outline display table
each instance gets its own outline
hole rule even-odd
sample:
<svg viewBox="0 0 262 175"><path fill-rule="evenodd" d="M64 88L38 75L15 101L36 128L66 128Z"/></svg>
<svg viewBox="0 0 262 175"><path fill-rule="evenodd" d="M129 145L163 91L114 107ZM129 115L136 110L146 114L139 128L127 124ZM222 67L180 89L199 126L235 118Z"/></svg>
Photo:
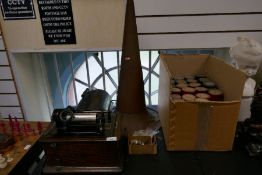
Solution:
<svg viewBox="0 0 262 175"><path fill-rule="evenodd" d="M150 175L154 174L159 175L174 175L172 174L181 175L248 175L246 174L259 175L262 173L262 157L250 157L245 149L242 141L238 138L235 139L234 147L232 151L222 152L197 152L189 151L185 152L181 151L171 151L173 152L166 151L164 139L161 131L157 136L158 150L158 155L129 155L124 162L124 168L123 175L134 175L132 174L141 175ZM35 161L39 160L39 155L42 153L43 147L37 140L40 136L31 136L27 137L23 137L17 140L16 144L9 148L5 155L9 153L14 157L14 161L8 165L5 169L0 169L0 175L12 174L16 175L31 174L27 172ZM42 168L40 164L38 173L30 173L36 175L41 174ZM32 145L28 150L24 150L26 145Z"/></svg>
<svg viewBox="0 0 262 175"><path fill-rule="evenodd" d="M126 161L123 175L190 175L262 175L262 157L250 157L244 147L244 145L240 138L235 138L234 146L232 151L218 152L211 152L189 151L166 151L165 145L161 131L157 137L158 149L158 155L129 155Z"/></svg>
<svg viewBox="0 0 262 175"><path fill-rule="evenodd" d="M1 153L5 157L9 154L11 158L13 158L12 162L8 163L6 167L2 169L0 169L0 175L12 174L17 175L28 174L29 169L36 160L40 160L40 153L41 155L43 149L42 148L38 141L39 138L41 133L38 132L37 127L38 122L30 122L18 121L21 127L21 133L19 134L18 132L13 135L12 132L10 128L9 121L7 120L0 120L2 126L4 122L5 127L5 131L1 128L0 132L3 133L9 134L13 136L15 143L1 151ZM22 126L27 124L27 127L30 127L31 131L30 133L29 129L25 132L22 131ZM41 121L41 126L43 127L43 131L46 129L49 123L42 123Z"/></svg>

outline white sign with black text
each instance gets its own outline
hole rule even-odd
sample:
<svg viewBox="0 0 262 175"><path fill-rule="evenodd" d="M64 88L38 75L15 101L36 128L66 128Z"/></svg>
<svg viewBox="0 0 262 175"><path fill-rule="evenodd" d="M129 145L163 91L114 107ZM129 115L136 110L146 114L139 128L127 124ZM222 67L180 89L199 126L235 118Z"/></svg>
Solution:
<svg viewBox="0 0 262 175"><path fill-rule="evenodd" d="M59 44L75 44L76 42L74 25L72 9L71 4L71 0L38 0L38 4L42 27L45 43L46 45Z"/></svg>

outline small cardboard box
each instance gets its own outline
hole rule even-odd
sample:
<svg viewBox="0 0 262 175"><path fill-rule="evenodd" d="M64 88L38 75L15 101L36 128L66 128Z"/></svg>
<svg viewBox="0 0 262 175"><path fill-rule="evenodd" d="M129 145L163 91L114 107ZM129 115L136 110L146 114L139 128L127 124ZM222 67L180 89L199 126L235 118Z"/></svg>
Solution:
<svg viewBox="0 0 262 175"><path fill-rule="evenodd" d="M157 145L156 138L154 135L153 137L147 136L129 136L128 138L128 142L129 154L157 154ZM131 142L137 141L143 143L143 145L138 143L139 144L135 144Z"/></svg>
<svg viewBox="0 0 262 175"><path fill-rule="evenodd" d="M243 89L246 78L246 75L240 71L225 63L221 60L212 56L206 55L161 55L159 93L159 114L166 144L167 150L172 151L176 150L193 151L225 151L232 150L236 127L240 106L240 100L242 96ZM198 74L205 74L208 78L217 83L218 87L224 92L224 101L220 102L173 102L170 97L171 85L170 78L176 75L195 75Z"/></svg>

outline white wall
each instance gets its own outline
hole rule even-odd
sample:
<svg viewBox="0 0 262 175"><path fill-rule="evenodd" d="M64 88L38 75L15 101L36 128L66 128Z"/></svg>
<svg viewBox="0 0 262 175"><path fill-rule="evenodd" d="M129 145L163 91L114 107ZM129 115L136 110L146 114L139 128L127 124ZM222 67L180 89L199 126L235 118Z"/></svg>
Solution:
<svg viewBox="0 0 262 175"><path fill-rule="evenodd" d="M229 48L235 43L238 36L244 36L253 38L262 44L262 0L179 0L134 0L136 9L137 23L140 46L141 49L153 49L196 48ZM226 62L230 63L231 59L228 54L226 49L221 49L215 54L218 56L224 58ZM257 81L262 81L262 67L261 65L256 77L255 77Z"/></svg>
<svg viewBox="0 0 262 175"><path fill-rule="evenodd" d="M155 14L153 15L174 14L188 14L211 13L224 13L245 12L254 12L261 11L262 6L260 5L262 4L261 0L205 0L152 0L134 0L136 8L136 15L150 15Z"/></svg>
<svg viewBox="0 0 262 175"><path fill-rule="evenodd" d="M16 54L12 55L11 60L13 64L15 69L14 76L16 77L17 81L18 90L21 98L22 104L24 111L26 120L35 121L39 120L42 121L50 121L52 106L49 105L53 104L49 102L48 95L49 95L48 86L45 82L44 76L42 72L39 58L35 58L32 53L24 53L22 54Z"/></svg>
<svg viewBox="0 0 262 175"><path fill-rule="evenodd" d="M230 47L235 41L237 36L247 36L253 38L262 43L262 0L256 0L187 0L134 0L136 8L137 22L140 45L140 49L192 48L219 48Z"/></svg>

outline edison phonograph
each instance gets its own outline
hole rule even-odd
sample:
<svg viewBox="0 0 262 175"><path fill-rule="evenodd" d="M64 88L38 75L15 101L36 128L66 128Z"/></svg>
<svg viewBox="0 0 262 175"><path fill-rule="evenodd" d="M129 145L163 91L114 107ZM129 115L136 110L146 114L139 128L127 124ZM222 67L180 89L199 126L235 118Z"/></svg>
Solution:
<svg viewBox="0 0 262 175"><path fill-rule="evenodd" d="M42 144L46 155L46 165L43 171L45 173L88 172L122 172L123 156L121 137L119 129L119 121L114 108L113 102L107 92L102 90L91 90L87 89L83 94L80 103L75 107L68 106L66 109L55 109L52 115L52 121L50 126L46 133L39 139Z"/></svg>

